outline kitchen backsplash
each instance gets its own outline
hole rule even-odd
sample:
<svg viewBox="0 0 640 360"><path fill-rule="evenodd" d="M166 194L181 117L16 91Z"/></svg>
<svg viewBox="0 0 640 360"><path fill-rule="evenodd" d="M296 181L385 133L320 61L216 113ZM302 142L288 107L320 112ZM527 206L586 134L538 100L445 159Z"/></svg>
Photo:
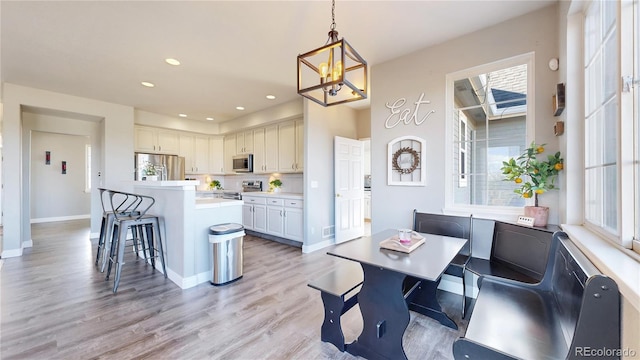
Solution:
<svg viewBox="0 0 640 360"><path fill-rule="evenodd" d="M303 193L303 174L279 174L275 175L269 174L239 174L237 175L216 175L212 176L204 175L187 175L188 178L200 180L200 184L197 189L199 191L204 191L209 190L208 185L207 178L220 181L222 186L226 190L236 190L240 191L242 187L242 181L249 180L262 180L263 191L269 191L269 182L274 179L277 178L282 181L281 192L292 193Z"/></svg>

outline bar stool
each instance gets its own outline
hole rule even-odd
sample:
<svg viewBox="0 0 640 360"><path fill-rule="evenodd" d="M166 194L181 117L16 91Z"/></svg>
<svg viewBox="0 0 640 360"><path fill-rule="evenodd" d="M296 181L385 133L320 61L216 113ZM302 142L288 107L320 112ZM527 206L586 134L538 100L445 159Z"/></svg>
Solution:
<svg viewBox="0 0 640 360"><path fill-rule="evenodd" d="M102 256L101 272L104 272L106 263L107 255L112 235L113 222L115 217L113 213L119 213L124 215L139 214L139 211L136 210L140 203L140 199L136 196L131 196L124 193L120 198L111 205L111 209L107 209L107 204L105 204L105 194L109 195L110 190L103 188L99 188L101 204L103 209L103 213L96 257L95 265L98 265ZM137 254L138 244L138 238L136 229L132 229L132 233L134 246L134 250ZM146 249L143 241L141 241L144 256L146 261Z"/></svg>
<svg viewBox="0 0 640 360"><path fill-rule="evenodd" d="M165 278L167 278L166 263L161 237L159 216L147 214L147 211L152 207L155 202L154 198L149 196L111 191L109 195L112 207L116 198L124 196L134 196L139 198L136 209L137 214L120 214L116 212L114 214L110 252L107 259L108 265L106 280L109 279L112 267L115 263L115 278L113 292L116 293L118 288L124 263L126 237L129 227L134 232L139 231L141 242L147 241L147 247L152 267L155 268L155 257L159 258L162 263L162 268ZM142 236L144 228L146 236Z"/></svg>

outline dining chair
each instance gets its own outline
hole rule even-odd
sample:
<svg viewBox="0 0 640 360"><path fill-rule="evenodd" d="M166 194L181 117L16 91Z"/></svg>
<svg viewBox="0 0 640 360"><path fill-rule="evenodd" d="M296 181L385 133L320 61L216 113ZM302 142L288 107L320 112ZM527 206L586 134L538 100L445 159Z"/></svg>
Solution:
<svg viewBox="0 0 640 360"><path fill-rule="evenodd" d="M471 216L458 216L418 212L415 208L413 214L413 230L418 232L446 236L461 238L468 240L466 244L451 262L444 273L451 276L460 277L462 280L463 291L462 302L462 319L466 314L466 292L465 271L466 265L470 259L471 247Z"/></svg>

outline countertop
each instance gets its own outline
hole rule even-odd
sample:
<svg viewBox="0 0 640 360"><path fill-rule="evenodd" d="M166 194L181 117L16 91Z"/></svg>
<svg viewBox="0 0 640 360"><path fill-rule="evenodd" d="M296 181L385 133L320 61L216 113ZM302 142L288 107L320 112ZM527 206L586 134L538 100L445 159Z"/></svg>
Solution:
<svg viewBox="0 0 640 360"><path fill-rule="evenodd" d="M241 200L237 200L217 198L195 198L195 208L197 209L214 208L230 206L235 206L242 205L245 203Z"/></svg>
<svg viewBox="0 0 640 360"><path fill-rule="evenodd" d="M148 187L177 187L192 186L196 186L200 185L200 180L176 180L174 181L133 181L133 186Z"/></svg>
<svg viewBox="0 0 640 360"><path fill-rule="evenodd" d="M272 192L243 192L242 195L244 197L274 197L279 198L292 199L303 200L304 197L302 193L298 193L276 192L278 193Z"/></svg>

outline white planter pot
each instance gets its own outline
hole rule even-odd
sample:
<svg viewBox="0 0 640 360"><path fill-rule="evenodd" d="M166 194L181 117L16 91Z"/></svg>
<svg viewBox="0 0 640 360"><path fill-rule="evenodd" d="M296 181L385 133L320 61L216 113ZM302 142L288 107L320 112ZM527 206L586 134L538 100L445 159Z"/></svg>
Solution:
<svg viewBox="0 0 640 360"><path fill-rule="evenodd" d="M147 181L156 181L158 180L158 176L156 175L147 175L146 178Z"/></svg>

